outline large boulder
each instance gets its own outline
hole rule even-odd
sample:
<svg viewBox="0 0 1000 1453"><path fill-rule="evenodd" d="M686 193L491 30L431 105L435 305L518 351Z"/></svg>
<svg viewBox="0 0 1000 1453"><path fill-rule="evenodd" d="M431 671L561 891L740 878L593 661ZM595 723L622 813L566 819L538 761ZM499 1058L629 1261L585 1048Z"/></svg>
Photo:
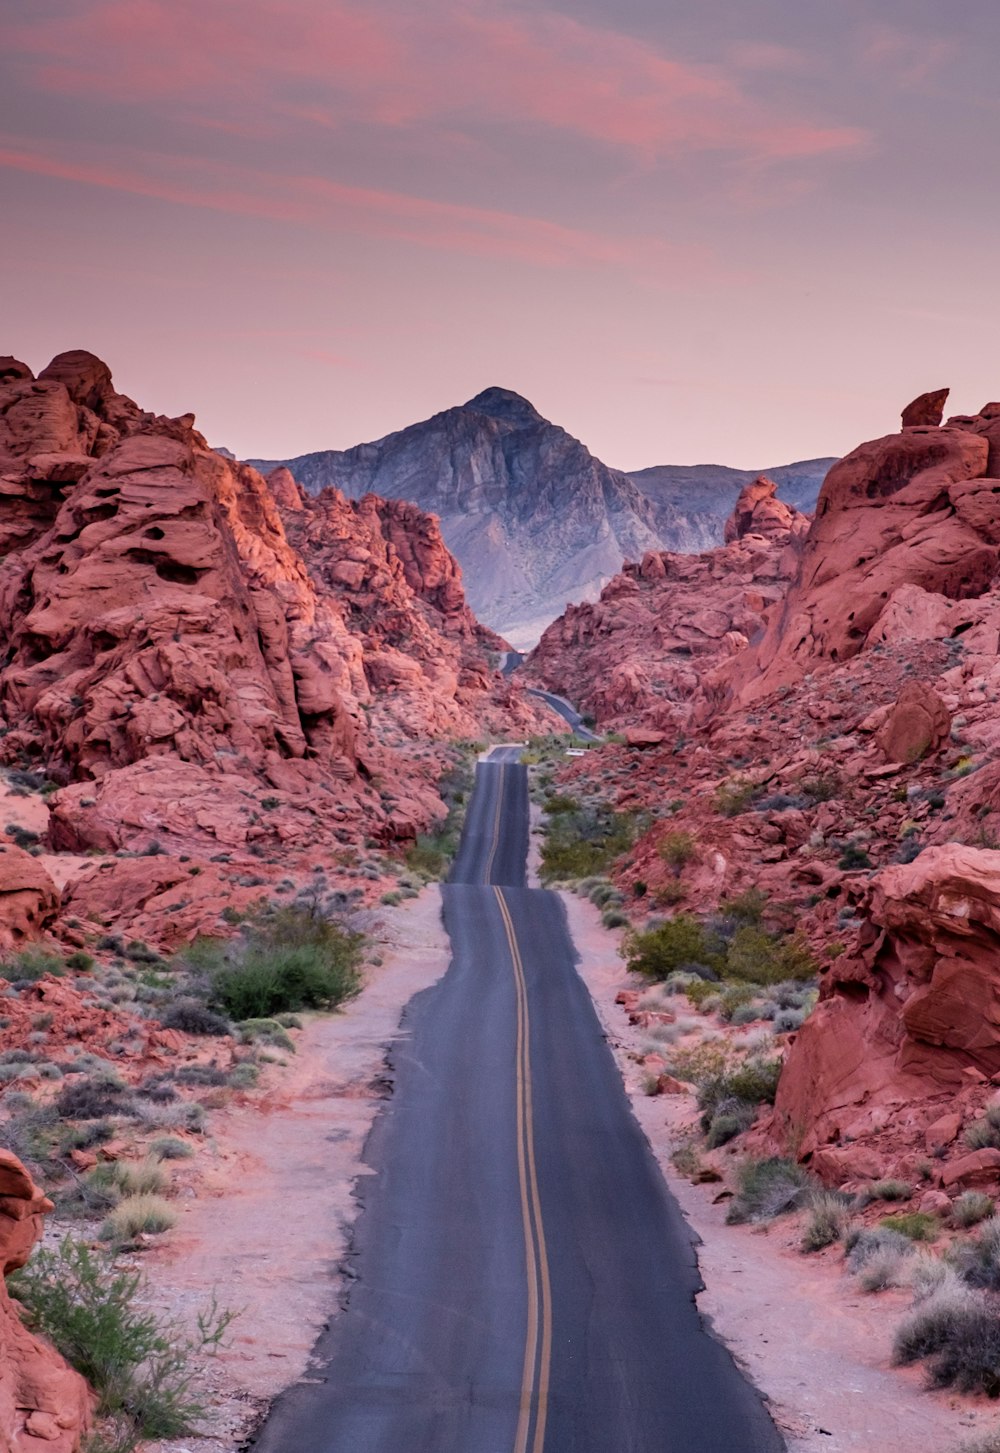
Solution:
<svg viewBox="0 0 1000 1453"><path fill-rule="evenodd" d="M911 864L887 867L873 879L864 905L865 921L854 954L844 956L825 976L818 1007L799 1032L786 1061L775 1105L775 1127L780 1135L795 1134L804 1158L843 1142L855 1141L897 1117L923 1117L927 1125L935 1123L966 1089L1000 1073L1000 852L952 843L927 849Z"/></svg>
<svg viewBox="0 0 1000 1453"><path fill-rule="evenodd" d="M0 843L0 949L16 947L40 933L54 917L59 907L59 893L47 871L32 855L13 845Z"/></svg>
<svg viewBox="0 0 1000 1453"><path fill-rule="evenodd" d="M901 417L902 428L917 427L935 427L940 425L943 418L944 408L951 390L945 388L920 395L903 410Z"/></svg>
<svg viewBox="0 0 1000 1453"><path fill-rule="evenodd" d="M28 1331L8 1293L4 1278L24 1265L42 1233L44 1215L54 1208L15 1155L0 1149L0 1364L0 1448L14 1452L43 1447L50 1453L76 1453L91 1425L93 1399L83 1378L71 1368L53 1348Z"/></svg>

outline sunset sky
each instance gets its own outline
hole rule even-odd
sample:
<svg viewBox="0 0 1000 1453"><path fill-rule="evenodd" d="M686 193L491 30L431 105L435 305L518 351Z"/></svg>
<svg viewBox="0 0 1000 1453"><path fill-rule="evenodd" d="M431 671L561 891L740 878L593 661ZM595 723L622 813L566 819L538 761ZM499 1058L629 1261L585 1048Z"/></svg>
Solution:
<svg viewBox="0 0 1000 1453"><path fill-rule="evenodd" d="M1000 395L997 262L1000 5L988 0L582 0L566 5L470 0L0 0L3 114L0 123L1 348L40 368L55 351L84 346L106 358L121 389L159 412L194 411L209 440L245 456L281 456L378 437L496 384L518 390L616 467L717 461L751 468L845 450L898 424L899 409L918 391L951 384L953 409L965 413Z"/></svg>

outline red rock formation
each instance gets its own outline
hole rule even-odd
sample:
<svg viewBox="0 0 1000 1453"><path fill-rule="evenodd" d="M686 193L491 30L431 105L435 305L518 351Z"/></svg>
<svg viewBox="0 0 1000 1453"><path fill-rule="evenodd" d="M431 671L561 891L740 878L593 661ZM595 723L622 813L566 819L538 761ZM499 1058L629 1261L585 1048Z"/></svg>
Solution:
<svg viewBox="0 0 1000 1453"><path fill-rule="evenodd" d="M763 630L765 609L781 600L796 562L795 543L806 531L807 519L775 498L775 484L762 476L744 488L726 528L726 546L697 556L648 552L638 565L628 564L604 589L598 602L569 607L547 630L526 664L526 674L593 714L600 726L618 727L639 724L674 730L688 718L690 704L707 672L741 651Z"/></svg>
<svg viewBox="0 0 1000 1453"><path fill-rule="evenodd" d="M912 603L914 589L954 602L972 601L992 588L1000 555L1000 478L992 478L993 454L1000 442L1000 419L988 407L980 416L952 420L942 429L912 429L863 445L831 469L820 495L816 516L805 541L798 573L781 605L770 616L767 632L758 646L734 664L724 679L729 693L744 703L761 699L820 666L850 658L884 634L883 622L898 620L902 602Z"/></svg>
<svg viewBox="0 0 1000 1453"><path fill-rule="evenodd" d="M826 1147L820 1165L835 1166L828 1147L877 1139L890 1125L898 1132L896 1153L906 1150L905 1129L918 1132L936 1149L954 1141L959 1129L941 1118L953 1115L970 1120L985 1080L1000 1073L1000 983L995 970L1000 947L1000 853L953 844L925 850L914 863L886 868L874 878L861 906L866 918L855 951L824 974L819 1007L798 1033L780 1082L773 1131L779 1139L794 1125L803 1131L800 1153L806 1158Z"/></svg>
<svg viewBox="0 0 1000 1453"><path fill-rule="evenodd" d="M777 484L766 476L762 475L742 489L732 513L724 526L724 541L728 544L749 534L754 534L786 543L790 532L804 533L806 526L805 517L776 497Z"/></svg>
<svg viewBox="0 0 1000 1453"><path fill-rule="evenodd" d="M59 895L49 874L31 855L12 845L0 843L0 949L12 948L37 935L52 921L59 906Z"/></svg>
<svg viewBox="0 0 1000 1453"><path fill-rule="evenodd" d="M945 405L950 392L947 388L926 393L919 396L903 410L901 418L902 427L937 427L942 423Z"/></svg>
<svg viewBox="0 0 1000 1453"><path fill-rule="evenodd" d="M6 721L0 756L9 763L33 758L68 786L53 801L56 843L73 848L143 847L153 837L175 851L238 843L322 840L333 831L386 837L411 836L439 811L431 761L418 766L391 753L415 737L476 736L484 727L517 728L537 720L535 709L494 674L486 652L502 644L477 625L465 605L458 568L443 546L436 522L410 506L367 499L351 506L338 495L304 506L292 481L274 480L294 540L290 540L271 489L255 471L211 451L189 417L154 418L114 391L108 367L88 353L62 354L35 379L14 360L0 370L0 600L7 654L0 668L0 709ZM285 817L278 823L254 810L254 793L271 788L287 794ZM379 792L375 778L393 779L394 792Z"/></svg>
<svg viewBox="0 0 1000 1453"><path fill-rule="evenodd" d="M43 1216L54 1208L16 1157L8 1151L0 1150L0 1446L14 1450L43 1446L55 1453L76 1453L91 1423L91 1396L83 1379L48 1345L28 1332L7 1292L3 1278L26 1263L33 1247L41 1237Z"/></svg>

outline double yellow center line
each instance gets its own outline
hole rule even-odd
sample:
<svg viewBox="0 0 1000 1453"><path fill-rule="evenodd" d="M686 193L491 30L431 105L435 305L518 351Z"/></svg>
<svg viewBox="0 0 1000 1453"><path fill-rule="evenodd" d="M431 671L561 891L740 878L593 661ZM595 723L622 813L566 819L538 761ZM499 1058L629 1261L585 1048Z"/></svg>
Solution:
<svg viewBox="0 0 1000 1453"><path fill-rule="evenodd" d="M543 1453L548 1409L552 1346L552 1304L549 1265L542 1217L534 1143L529 1005L524 967L510 911L500 886L490 884L500 842L506 774L506 765L500 764L491 845L484 865L484 883L493 887L507 939L515 982L516 1016L516 1117L517 1157L524 1240L527 1293L527 1324L518 1420L513 1453Z"/></svg>
<svg viewBox="0 0 1000 1453"><path fill-rule="evenodd" d="M548 1259L540 1201L534 1148L529 1008L524 968L510 912L500 887L493 886L506 933L515 977L516 1007L516 1093L517 1153L526 1260L528 1318L518 1423L513 1453L528 1453L530 1440L530 1453L543 1453L548 1405L552 1343L552 1303Z"/></svg>

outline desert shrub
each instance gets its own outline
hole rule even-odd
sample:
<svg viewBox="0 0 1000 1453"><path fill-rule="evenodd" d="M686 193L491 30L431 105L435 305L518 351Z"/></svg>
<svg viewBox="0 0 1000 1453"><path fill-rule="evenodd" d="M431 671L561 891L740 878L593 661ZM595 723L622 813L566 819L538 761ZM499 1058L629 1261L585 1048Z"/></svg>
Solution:
<svg viewBox="0 0 1000 1453"><path fill-rule="evenodd" d="M248 1060L244 1060L233 1067L228 1076L228 1081L231 1087L238 1089L250 1089L257 1084L259 1077L259 1067Z"/></svg>
<svg viewBox="0 0 1000 1453"><path fill-rule="evenodd" d="M898 1231L884 1228L859 1228L847 1237L846 1243L848 1268L851 1273L858 1274L873 1260L889 1255L908 1256L915 1252L912 1240Z"/></svg>
<svg viewBox="0 0 1000 1453"><path fill-rule="evenodd" d="M82 950L78 950L70 954L65 961L68 968L78 972L88 972L93 968L95 960L92 955Z"/></svg>
<svg viewBox="0 0 1000 1453"><path fill-rule="evenodd" d="M184 997L176 1000L166 1008L160 1016L160 1022L163 1027L195 1035L208 1036L219 1036L229 1034L230 1024L223 1016L212 1010L200 1000L192 997Z"/></svg>
<svg viewBox="0 0 1000 1453"><path fill-rule="evenodd" d="M241 1038L249 1043L260 1042L274 1046L290 1053L295 1053L295 1045L287 1031L275 1018L259 1018L242 1021L238 1026Z"/></svg>
<svg viewBox="0 0 1000 1453"><path fill-rule="evenodd" d="M218 1087L226 1083L226 1073L215 1064L191 1064L181 1066L175 1071L173 1076L177 1083L185 1085L201 1087Z"/></svg>
<svg viewBox="0 0 1000 1453"><path fill-rule="evenodd" d="M698 1085L698 1105L702 1113L702 1128L707 1131L715 1115L725 1106L743 1105L751 1109L750 1117L743 1129L752 1121L756 1107L763 1103L773 1103L781 1070L781 1061L776 1059L768 1060L752 1054L734 1065L727 1055L716 1074L706 1072Z"/></svg>
<svg viewBox="0 0 1000 1453"><path fill-rule="evenodd" d="M160 1160L174 1160L191 1158L194 1154L194 1148L187 1142L175 1137L166 1136L154 1139L149 1146L150 1155Z"/></svg>
<svg viewBox="0 0 1000 1453"><path fill-rule="evenodd" d="M59 977L65 975L65 962L60 956L46 951L40 948L33 947L22 950L0 967L0 975L16 982L34 982L48 974Z"/></svg>
<svg viewBox="0 0 1000 1453"><path fill-rule="evenodd" d="M842 871L851 871L870 868L873 866L869 854L857 843L851 842L846 845L838 862L838 868Z"/></svg>
<svg viewBox="0 0 1000 1453"><path fill-rule="evenodd" d="M861 1195L864 1202L869 1203L874 1200L893 1202L910 1200L914 1193L914 1188L911 1183L897 1178L883 1178L869 1183L863 1190Z"/></svg>
<svg viewBox="0 0 1000 1453"><path fill-rule="evenodd" d="M736 1192L730 1203L726 1218L728 1224L764 1221L797 1208L805 1202L812 1185L810 1175L792 1160L776 1157L764 1159L747 1159L738 1167Z"/></svg>
<svg viewBox="0 0 1000 1453"><path fill-rule="evenodd" d="M971 1190L961 1194L952 1205L951 1216L956 1225L963 1228L968 1228L981 1222L992 1216L995 1208L994 1198L983 1192Z"/></svg>
<svg viewBox="0 0 1000 1453"><path fill-rule="evenodd" d="M757 991L754 986L746 984L728 984L719 993L720 1003L718 1009L719 1017L728 1022L735 1022L736 1012L750 1004L755 999Z"/></svg>
<svg viewBox="0 0 1000 1453"><path fill-rule="evenodd" d="M546 814L554 815L579 811L580 806L578 800L570 795L555 793L543 803L542 809Z"/></svg>
<svg viewBox="0 0 1000 1453"><path fill-rule="evenodd" d="M196 973L207 974L222 966L225 961L227 946L227 940L210 936L200 935L191 942L178 951L175 957L175 964L179 967L190 969Z"/></svg>
<svg viewBox="0 0 1000 1453"><path fill-rule="evenodd" d="M103 1172L108 1184L114 1185L125 1196L162 1194L169 1187L169 1178L159 1164L157 1159L150 1156L139 1162L122 1160L95 1167L95 1172Z"/></svg>
<svg viewBox="0 0 1000 1453"><path fill-rule="evenodd" d="M176 1214L168 1202L158 1195L141 1193L126 1196L110 1213L100 1231L100 1240L118 1243L130 1241L140 1234L159 1234L168 1230L176 1223Z"/></svg>
<svg viewBox="0 0 1000 1453"><path fill-rule="evenodd" d="M693 915L681 913L655 927L628 935L625 946L629 969L638 971L655 980L664 979L673 971L693 965L701 966L715 973L721 967L722 959L717 945L712 942L703 927Z"/></svg>
<svg viewBox="0 0 1000 1453"><path fill-rule="evenodd" d="M717 812L726 817L732 817L749 810L760 790L754 783L742 778L732 778L718 787L714 795L714 805Z"/></svg>
<svg viewBox="0 0 1000 1453"><path fill-rule="evenodd" d="M947 1253L949 1262L968 1285L978 1288L994 1291L1000 1290L1000 1216L995 1215L982 1222L976 1235L957 1242L950 1247Z"/></svg>
<svg viewBox="0 0 1000 1453"><path fill-rule="evenodd" d="M940 1226L937 1217L932 1214L921 1212L911 1212L883 1217L879 1224L881 1228L897 1232L914 1241L934 1241L939 1234Z"/></svg>
<svg viewBox="0 0 1000 1453"><path fill-rule="evenodd" d="M233 1314L212 1307L198 1319L198 1337L192 1337L172 1324L162 1322L143 1305L145 1285L140 1273L118 1270L112 1257L66 1238L56 1249L38 1248L26 1267L10 1276L9 1289L23 1307L29 1326L48 1339L97 1392L99 1417L110 1420L116 1450L131 1450L140 1439L167 1439L193 1434L201 1409L191 1393L191 1357L207 1346L218 1345Z"/></svg>
<svg viewBox="0 0 1000 1453"><path fill-rule="evenodd" d="M667 1070L675 1077L693 1085L700 1090L702 1086L715 1080L725 1073L730 1061L730 1054L724 1043L704 1042L688 1048L684 1047L673 1049L667 1059Z"/></svg>
<svg viewBox="0 0 1000 1453"><path fill-rule="evenodd" d="M602 916L602 923L605 928L611 929L627 927L629 922L628 918L619 908L612 908L605 911Z"/></svg>
<svg viewBox="0 0 1000 1453"><path fill-rule="evenodd" d="M389 891L382 894L379 901L382 906L398 906L402 901L402 891Z"/></svg>
<svg viewBox="0 0 1000 1453"><path fill-rule="evenodd" d="M773 1022L775 1034L782 1034L795 1032L800 1028L806 1017L806 1010L790 1008L778 1011L774 1016Z"/></svg>
<svg viewBox="0 0 1000 1453"><path fill-rule="evenodd" d="M726 958L726 973L737 979L760 985L778 984L788 980L807 980L816 976L817 967L807 946L798 938L784 939L768 933L759 927L747 924L737 930L729 945Z"/></svg>
<svg viewBox="0 0 1000 1453"><path fill-rule="evenodd" d="M766 1017L764 1011L766 1006L755 1000L739 1004L734 1008L729 1016L729 1022L735 1027L744 1027L750 1024L758 1023Z"/></svg>
<svg viewBox="0 0 1000 1453"><path fill-rule="evenodd" d="M605 874L616 860L633 845L640 826L640 818L633 812L618 813L607 807L587 805L549 817L542 849L541 876L543 881L564 880Z"/></svg>
<svg viewBox="0 0 1000 1453"><path fill-rule="evenodd" d="M127 1115L133 1112L134 1106L125 1086L118 1082L104 1077L94 1076L63 1086L55 1100L55 1107L62 1118L77 1120L98 1120L110 1115Z"/></svg>
<svg viewBox="0 0 1000 1453"><path fill-rule="evenodd" d="M266 920L257 920L240 955L212 974L212 1001L235 1020L272 1019L276 1013L310 1008L332 1008L354 995L360 988L359 964L363 937L297 908L287 906Z"/></svg>
<svg viewBox="0 0 1000 1453"><path fill-rule="evenodd" d="M954 1387L965 1393L983 1392L992 1397L1000 1396L1000 1318L984 1299L968 1291L946 1286L919 1303L901 1323L894 1340L894 1361L906 1365L929 1358L928 1379L933 1387Z"/></svg>
<svg viewBox="0 0 1000 1453"><path fill-rule="evenodd" d="M724 917L732 920L738 925L758 926L761 922L768 904L767 895L758 887L751 887L737 894L719 901L719 913Z"/></svg>
<svg viewBox="0 0 1000 1453"><path fill-rule="evenodd" d="M887 1248L873 1255L858 1274L858 1283L862 1291L869 1293L876 1293L904 1284L909 1253Z"/></svg>
<svg viewBox="0 0 1000 1453"><path fill-rule="evenodd" d="M753 1122L756 1114L756 1107L746 1101L736 1098L721 1100L707 1119L706 1129L706 1145L708 1149L715 1149L727 1143L749 1128Z"/></svg>
<svg viewBox="0 0 1000 1453"><path fill-rule="evenodd" d="M697 849L696 839L692 833L680 830L667 832L658 845L659 855L675 873L680 873L684 866L695 857Z"/></svg>
<svg viewBox="0 0 1000 1453"><path fill-rule="evenodd" d="M839 1241L846 1231L849 1221L849 1209L842 1197L832 1192L817 1192L809 1198L809 1213L803 1230L801 1249L807 1253L820 1250Z"/></svg>
<svg viewBox="0 0 1000 1453"><path fill-rule="evenodd" d="M973 1149L992 1148L1000 1148L1000 1105L988 1106L982 1119L975 1122L965 1130L965 1142Z"/></svg>

